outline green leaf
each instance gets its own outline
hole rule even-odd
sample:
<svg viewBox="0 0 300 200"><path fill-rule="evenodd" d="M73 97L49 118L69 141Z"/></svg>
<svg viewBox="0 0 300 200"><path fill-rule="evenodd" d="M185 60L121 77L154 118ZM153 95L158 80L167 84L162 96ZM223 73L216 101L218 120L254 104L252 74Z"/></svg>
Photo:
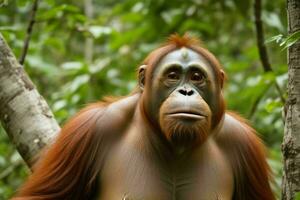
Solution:
<svg viewBox="0 0 300 200"><path fill-rule="evenodd" d="M278 35L268 38L265 42L265 43L269 43L274 42L279 43L283 41L284 37L282 34L278 34Z"/></svg>
<svg viewBox="0 0 300 200"><path fill-rule="evenodd" d="M29 2L31 1L27 0L22 0L20 1L16 1L16 2L19 8L20 7L24 7L30 5L28 4L33 4ZM0 4L3 3L4 5L8 5L9 2L10 4L9 0L2 0L1 2L0 0Z"/></svg>
<svg viewBox="0 0 300 200"><path fill-rule="evenodd" d="M298 31L294 33L287 37L284 43L284 49L289 47L296 43L296 42L300 41L300 31Z"/></svg>
<svg viewBox="0 0 300 200"><path fill-rule="evenodd" d="M88 29L89 32L96 38L98 38L104 35L109 35L112 31L113 30L109 27L99 26L90 26Z"/></svg>
<svg viewBox="0 0 300 200"><path fill-rule="evenodd" d="M282 103L279 99L275 100L271 99L267 99L267 101L265 107L266 111L270 113L273 113L274 110L278 108L281 108L282 107Z"/></svg>
<svg viewBox="0 0 300 200"><path fill-rule="evenodd" d="M57 101L53 104L52 108L54 112L58 111L63 108L67 105L67 101L65 100L59 100Z"/></svg>
<svg viewBox="0 0 300 200"><path fill-rule="evenodd" d="M72 62L66 62L61 65L62 68L68 70L79 70L83 68L84 66L85 65L81 62L78 62L74 61Z"/></svg>
<svg viewBox="0 0 300 200"><path fill-rule="evenodd" d="M79 9L77 7L70 5L64 4L59 6L58 6L51 9L42 13L43 14L38 15L37 19L38 21L41 20L41 21L50 19L54 18L58 18L62 17L65 12L68 12L75 13L79 12Z"/></svg>
<svg viewBox="0 0 300 200"><path fill-rule="evenodd" d="M300 41L300 31L298 31L292 34L287 37L285 37L281 34L274 36L266 40L265 43L275 42L284 48L281 49L284 50L289 47L290 47L297 42Z"/></svg>
<svg viewBox="0 0 300 200"><path fill-rule="evenodd" d="M266 24L272 27L276 28L281 31L284 31L284 28L278 14L273 12L269 13L263 13L263 18Z"/></svg>
<svg viewBox="0 0 300 200"><path fill-rule="evenodd" d="M90 79L90 75L88 74L82 74L84 75L77 76L70 84L68 88L70 92L70 93L74 93L79 88L87 83L88 83L88 82Z"/></svg>

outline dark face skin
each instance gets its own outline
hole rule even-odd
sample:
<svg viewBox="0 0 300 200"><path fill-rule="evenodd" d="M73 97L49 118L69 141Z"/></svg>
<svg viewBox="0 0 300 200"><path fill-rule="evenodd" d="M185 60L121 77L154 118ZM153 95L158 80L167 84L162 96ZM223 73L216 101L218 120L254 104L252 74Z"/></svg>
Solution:
<svg viewBox="0 0 300 200"><path fill-rule="evenodd" d="M144 105L148 116L154 116L150 119L158 124L164 134L169 141L177 146L187 146L196 145L205 141L211 129L212 110L214 110L215 101L214 96L217 91L215 83L215 77L211 67L205 58L192 50L183 48L169 53L160 61L154 71L152 80L148 81L152 83L146 86L145 91L147 99Z"/></svg>

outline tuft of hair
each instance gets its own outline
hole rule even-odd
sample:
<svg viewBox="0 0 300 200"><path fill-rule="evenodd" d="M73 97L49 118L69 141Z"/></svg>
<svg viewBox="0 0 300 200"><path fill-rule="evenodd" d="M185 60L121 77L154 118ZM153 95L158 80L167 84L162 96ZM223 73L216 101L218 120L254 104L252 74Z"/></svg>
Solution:
<svg viewBox="0 0 300 200"><path fill-rule="evenodd" d="M200 40L196 37L189 35L191 34L186 33L182 36L181 36L177 33L176 33L169 36L165 45L169 45L172 44L176 46L178 48L184 47L199 46L203 46L201 40Z"/></svg>

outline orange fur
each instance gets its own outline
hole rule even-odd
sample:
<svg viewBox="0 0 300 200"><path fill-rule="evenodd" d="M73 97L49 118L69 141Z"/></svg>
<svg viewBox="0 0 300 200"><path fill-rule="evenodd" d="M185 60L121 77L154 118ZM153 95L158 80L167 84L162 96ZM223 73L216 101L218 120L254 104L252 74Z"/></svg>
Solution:
<svg viewBox="0 0 300 200"><path fill-rule="evenodd" d="M16 200L37 200L41 199L45 200L64 199L89 199L96 184L95 180L100 168L97 164L101 163L103 157L101 157L98 151L100 146L101 138L96 139L95 128L97 119L104 113L101 111L102 104L93 104L80 112L64 126L56 141L46 153L45 158L40 161L33 170L34 172L27 182L20 191Z"/></svg>
<svg viewBox="0 0 300 200"><path fill-rule="evenodd" d="M263 143L256 135L256 131L248 125L247 121L238 115L229 111L225 118L231 118L231 120L226 120L222 129L217 136L217 141L230 160L234 176L235 188L233 200L275 200L275 198L270 187L269 180L271 180L271 171L265 159L265 149Z"/></svg>

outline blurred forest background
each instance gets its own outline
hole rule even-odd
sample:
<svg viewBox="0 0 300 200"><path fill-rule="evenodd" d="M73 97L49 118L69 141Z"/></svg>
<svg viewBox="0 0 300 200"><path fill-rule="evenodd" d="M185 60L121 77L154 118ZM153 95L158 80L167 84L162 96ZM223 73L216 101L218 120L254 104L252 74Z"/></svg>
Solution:
<svg viewBox="0 0 300 200"><path fill-rule="evenodd" d="M286 50L282 42L287 34L286 5L284 0L263 1L262 8L262 17L267 48L273 72L265 73L259 58L255 30L253 1L249 0L240 1L236 0L219 1L215 0L142 0L103 0L99 1L85 0L81 1L69 0L44 0L39 2L29 48L24 67L42 95L46 99L60 124L89 102L94 102L108 95L127 95L136 85L136 69L147 54L165 40L168 35L175 32L181 34L188 32L201 38L206 47L213 52L220 61L228 75L225 91L228 109L238 112L243 116L249 119L250 123L257 129L268 148L269 156L268 160L274 173L275 180L273 187L279 198L282 173L281 143L283 136L283 124L281 113L283 104L274 83L277 81L286 98L287 71ZM2 0L0 10L0 31L15 54L19 58L23 49L33 1L27 0ZM25 165L4 131L0 127L0 199L9 199L30 172Z"/></svg>

